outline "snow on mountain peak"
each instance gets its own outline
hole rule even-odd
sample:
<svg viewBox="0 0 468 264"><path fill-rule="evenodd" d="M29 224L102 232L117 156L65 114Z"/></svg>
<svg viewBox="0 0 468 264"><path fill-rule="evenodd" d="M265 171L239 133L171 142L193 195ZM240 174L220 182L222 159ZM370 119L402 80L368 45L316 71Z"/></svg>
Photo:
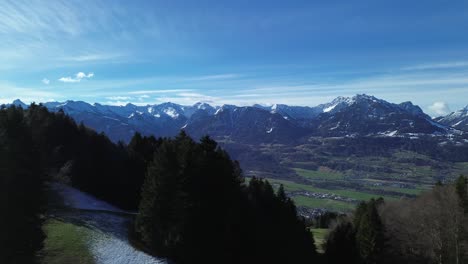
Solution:
<svg viewBox="0 0 468 264"><path fill-rule="evenodd" d="M329 112L334 109L337 105L338 104L333 104L335 105L332 105L323 109L323 112Z"/></svg>
<svg viewBox="0 0 468 264"><path fill-rule="evenodd" d="M179 115L175 109L171 107L170 107L168 108L167 108L163 110L165 114L166 114L172 118L174 119L179 117Z"/></svg>
<svg viewBox="0 0 468 264"><path fill-rule="evenodd" d="M198 109L205 110L212 107L212 106L206 103L202 102L199 102L195 104L192 106Z"/></svg>

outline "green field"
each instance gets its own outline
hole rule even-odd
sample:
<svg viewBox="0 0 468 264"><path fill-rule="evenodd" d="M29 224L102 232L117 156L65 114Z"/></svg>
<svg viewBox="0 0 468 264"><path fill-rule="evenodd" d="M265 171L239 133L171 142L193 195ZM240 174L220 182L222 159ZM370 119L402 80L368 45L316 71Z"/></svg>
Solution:
<svg viewBox="0 0 468 264"><path fill-rule="evenodd" d="M433 156L400 149L387 145L380 146L372 145L356 145L354 150L350 151L348 141L341 139L314 138L307 143L301 145L293 146L274 144L264 144L260 146L245 146L246 152L252 151L256 154L247 156L245 160L240 160L242 164L247 164L246 175L266 178L277 187L282 184L298 206L310 208L318 208L336 211L348 212L353 209L358 202L381 197L387 200L415 197L425 191L430 190L437 181L450 182L461 174L468 175L468 162L454 162L441 160Z"/></svg>
<svg viewBox="0 0 468 264"><path fill-rule="evenodd" d="M298 175L305 178L312 180L340 180L344 179L342 173L331 171L331 170L324 167L322 167L317 170L312 170L297 168L293 168Z"/></svg>
<svg viewBox="0 0 468 264"><path fill-rule="evenodd" d="M310 208L324 208L335 211L347 212L353 210L355 206L354 204L340 201L337 201L329 199L319 199L298 195L300 196L294 196L293 199L296 205L298 206L302 206Z"/></svg>
<svg viewBox="0 0 468 264"><path fill-rule="evenodd" d="M61 264L65 263L82 264L91 264L95 263L87 245L87 240L89 240L89 230L86 228L67 223L57 220L49 220L44 224L43 229L47 237L44 242L44 247L41 253L43 257L42 263L47 264Z"/></svg>

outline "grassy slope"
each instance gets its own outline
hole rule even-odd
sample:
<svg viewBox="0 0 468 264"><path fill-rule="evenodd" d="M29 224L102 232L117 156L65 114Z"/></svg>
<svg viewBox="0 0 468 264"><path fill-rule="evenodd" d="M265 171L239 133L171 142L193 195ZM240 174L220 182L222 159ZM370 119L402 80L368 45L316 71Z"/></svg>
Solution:
<svg viewBox="0 0 468 264"><path fill-rule="evenodd" d="M313 228L309 230L313 233L315 244L319 253L323 253L324 252L323 247L326 237L328 233L328 229L318 228Z"/></svg>
<svg viewBox="0 0 468 264"><path fill-rule="evenodd" d="M64 263L71 264L91 264L95 263L87 245L88 235L89 230L87 228L73 225L74 224L66 223L56 220L49 220L45 223L43 228L47 236L47 237L44 243L44 247L41 254L44 256L42 263L47 264L60 264Z"/></svg>

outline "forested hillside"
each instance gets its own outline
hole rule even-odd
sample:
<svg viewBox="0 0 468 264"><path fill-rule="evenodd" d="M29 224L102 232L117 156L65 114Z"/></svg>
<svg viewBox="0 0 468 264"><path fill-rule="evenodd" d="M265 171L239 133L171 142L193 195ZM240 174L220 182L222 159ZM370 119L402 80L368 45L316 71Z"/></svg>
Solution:
<svg viewBox="0 0 468 264"><path fill-rule="evenodd" d="M467 179L461 175L455 183L439 184L414 199L393 200L375 199L359 203L352 214L326 214L317 219L316 226L331 228L322 245L315 243L312 234L306 226L312 223L298 216L295 205L282 185L272 186L268 181L253 177L246 181L238 164L209 137L203 137L198 143L182 131L176 138L154 138L135 134L128 145L112 143L106 136L79 125L62 112L50 113L44 107L33 104L26 110L14 106L0 109L0 189L1 222L0 259L2 263L37 263L41 261L40 251L45 235L42 230L48 206L45 197L46 183L56 181L69 184L120 207L137 212L130 237L142 250L179 263L392 263L466 263L468 206ZM323 251L323 255L317 254L316 247Z"/></svg>
<svg viewBox="0 0 468 264"><path fill-rule="evenodd" d="M316 255L312 234L306 229L304 221L297 216L295 207L282 188L276 193L267 181L254 179L247 185L238 164L234 161L208 137L203 138L199 144L182 132L176 139L157 139L153 137L143 137L137 133L128 145L111 143L105 135L98 134L82 125L77 125L63 112L49 113L46 108L33 104L26 110L15 106L0 109L1 177L1 200L2 212L9 212L2 219L2 248L0 252L1 263L30 263L38 261L37 252L41 248L44 235L41 229L47 207L45 200L45 181L56 181L67 183L124 209L139 210L136 225L136 239L141 240L149 252L176 260L180 263L220 263L258 263L262 260L267 260L271 263L282 263L291 259L296 263L314 261ZM270 250L276 248L275 255ZM143 195L140 201L140 189Z"/></svg>

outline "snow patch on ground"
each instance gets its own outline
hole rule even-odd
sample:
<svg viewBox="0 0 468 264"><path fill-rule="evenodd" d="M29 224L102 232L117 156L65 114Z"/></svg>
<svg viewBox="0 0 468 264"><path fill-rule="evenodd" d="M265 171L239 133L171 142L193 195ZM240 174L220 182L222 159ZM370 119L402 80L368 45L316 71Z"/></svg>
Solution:
<svg viewBox="0 0 468 264"><path fill-rule="evenodd" d="M69 210L55 212L55 216L74 224L86 226L90 231L90 238L88 242L88 246L97 264L131 264L135 263L142 264L164 264L168 262L162 259L158 259L134 248L130 243L128 239L128 227L131 222L132 216L126 212L119 209L107 203L67 185L56 183L51 183L50 188L61 196L65 205L70 208L77 209L83 209L86 211L76 210L71 211Z"/></svg>
<svg viewBox="0 0 468 264"><path fill-rule="evenodd" d="M133 263L144 264L148 264L167 263L162 260L158 260L147 254L143 252L135 250L134 248L130 246L128 242L117 238L111 235L100 232L94 232L91 236L90 244L91 250L95 259L96 263L101 264L111 263L114 264L129 264Z"/></svg>
<svg viewBox="0 0 468 264"><path fill-rule="evenodd" d="M102 116L105 118L112 120L119 121L118 119L107 116Z"/></svg>
<svg viewBox="0 0 468 264"><path fill-rule="evenodd" d="M338 122L335 127L329 128L329 130L334 130L340 127L340 123L342 122Z"/></svg>
<svg viewBox="0 0 468 264"><path fill-rule="evenodd" d="M384 135L392 137L396 135L398 131L396 129L395 131L391 131L386 133L384 133Z"/></svg>
<svg viewBox="0 0 468 264"><path fill-rule="evenodd" d="M462 120L458 122L453 125L453 127L456 127L457 126L463 122L463 120Z"/></svg>

